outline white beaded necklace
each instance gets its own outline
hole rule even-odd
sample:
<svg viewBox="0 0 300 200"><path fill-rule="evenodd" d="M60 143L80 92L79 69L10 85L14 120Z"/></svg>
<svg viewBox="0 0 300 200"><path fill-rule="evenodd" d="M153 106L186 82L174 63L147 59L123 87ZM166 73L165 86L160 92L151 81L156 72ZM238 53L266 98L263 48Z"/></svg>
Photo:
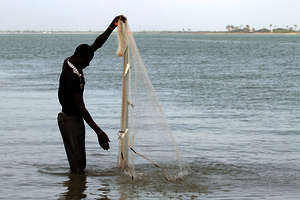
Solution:
<svg viewBox="0 0 300 200"><path fill-rule="evenodd" d="M68 60L67 61L67 62L69 66L69 67L73 69L73 73L77 74L78 75L80 79L84 76L83 75L79 73L78 69Z"/></svg>
<svg viewBox="0 0 300 200"><path fill-rule="evenodd" d="M80 84L80 88L83 89L83 87L85 83L84 84L84 79L83 78L84 78L83 74L80 74L77 68L68 60L67 61L67 62L69 66L69 67L73 69L73 74L74 72L77 76L78 75L79 78L81 83ZM83 81L81 80L83 79Z"/></svg>

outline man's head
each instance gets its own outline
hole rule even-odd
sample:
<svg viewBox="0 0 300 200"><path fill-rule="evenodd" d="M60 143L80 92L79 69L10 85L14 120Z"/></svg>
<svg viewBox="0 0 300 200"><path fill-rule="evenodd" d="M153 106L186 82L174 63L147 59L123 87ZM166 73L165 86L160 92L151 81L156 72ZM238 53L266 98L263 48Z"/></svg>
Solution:
<svg viewBox="0 0 300 200"><path fill-rule="evenodd" d="M92 59L93 59L94 53L91 47L87 44L80 44L76 49L73 55L73 57L76 57L77 65L82 69L86 68L89 64Z"/></svg>

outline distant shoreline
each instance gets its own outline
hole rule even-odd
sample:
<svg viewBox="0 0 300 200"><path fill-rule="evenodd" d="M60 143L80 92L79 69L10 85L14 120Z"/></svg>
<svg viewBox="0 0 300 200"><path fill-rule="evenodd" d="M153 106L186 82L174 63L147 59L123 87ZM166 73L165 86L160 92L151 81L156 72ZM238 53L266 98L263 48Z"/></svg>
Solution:
<svg viewBox="0 0 300 200"><path fill-rule="evenodd" d="M132 33L141 34L139 33L146 34L188 34L209 35L258 35L300 35L300 32L279 33L269 32L255 32L251 33L245 32L237 32L217 31L135 31ZM12 34L10 35L17 34L42 34L49 35L54 34L52 35L69 34L75 34L73 35L80 34L99 34L103 32L104 31L0 31L0 35L7 35Z"/></svg>

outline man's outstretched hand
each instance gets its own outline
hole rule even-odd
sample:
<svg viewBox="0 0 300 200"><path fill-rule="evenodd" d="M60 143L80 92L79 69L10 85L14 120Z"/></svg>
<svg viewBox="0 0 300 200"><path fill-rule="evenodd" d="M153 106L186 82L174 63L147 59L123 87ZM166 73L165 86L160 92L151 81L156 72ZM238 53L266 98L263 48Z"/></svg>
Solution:
<svg viewBox="0 0 300 200"><path fill-rule="evenodd" d="M121 15L117 16L116 16L110 25L110 28L114 28L118 26L118 21L120 20L125 23L127 20L127 18L125 16Z"/></svg>
<svg viewBox="0 0 300 200"><path fill-rule="evenodd" d="M109 145L110 140L109 139L107 135L102 131L99 131L95 134L97 134L99 144L104 150L108 150L110 148Z"/></svg>

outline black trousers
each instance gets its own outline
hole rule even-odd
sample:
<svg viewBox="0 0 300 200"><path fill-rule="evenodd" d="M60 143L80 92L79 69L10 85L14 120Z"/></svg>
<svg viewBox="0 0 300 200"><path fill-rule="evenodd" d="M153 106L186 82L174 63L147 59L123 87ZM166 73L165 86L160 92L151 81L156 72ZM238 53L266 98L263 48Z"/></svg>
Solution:
<svg viewBox="0 0 300 200"><path fill-rule="evenodd" d="M86 162L85 141L85 128L83 118L78 116L68 116L62 112L60 112L57 117L58 124L64 144L65 149L68 159L70 168L72 173L80 173L78 174L84 173L84 170L86 166Z"/></svg>

